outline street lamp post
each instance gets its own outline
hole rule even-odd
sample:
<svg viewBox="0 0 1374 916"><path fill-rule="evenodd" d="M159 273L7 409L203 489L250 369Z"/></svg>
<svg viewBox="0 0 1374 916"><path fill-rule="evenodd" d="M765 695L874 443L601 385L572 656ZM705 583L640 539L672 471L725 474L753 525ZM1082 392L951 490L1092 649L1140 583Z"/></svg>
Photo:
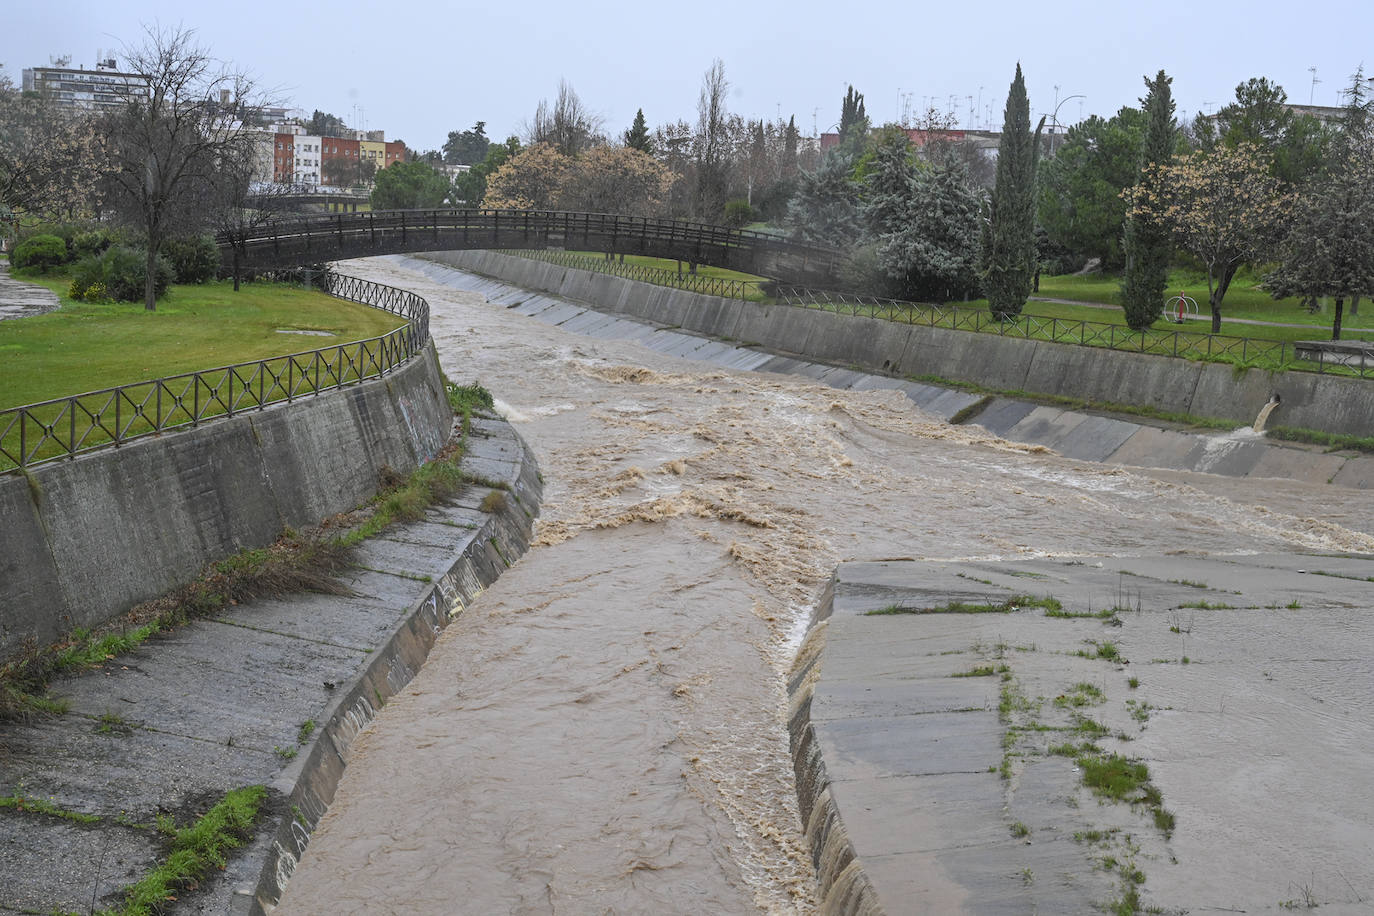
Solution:
<svg viewBox="0 0 1374 916"><path fill-rule="evenodd" d="M1051 137L1050 148L1050 154L1052 158L1056 151L1056 145L1055 141L1056 129L1059 125L1057 119L1058 112L1064 103L1073 99L1084 99L1087 97L1082 94L1069 95L1062 100L1058 100L1051 118L1051 122L1050 133Z"/></svg>

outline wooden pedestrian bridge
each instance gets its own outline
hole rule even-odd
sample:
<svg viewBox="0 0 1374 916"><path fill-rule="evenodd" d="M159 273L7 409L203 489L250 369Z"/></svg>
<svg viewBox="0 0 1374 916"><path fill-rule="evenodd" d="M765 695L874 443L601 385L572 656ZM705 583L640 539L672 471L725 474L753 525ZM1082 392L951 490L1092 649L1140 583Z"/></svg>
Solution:
<svg viewBox="0 0 1374 916"><path fill-rule="evenodd" d="M587 251L666 258L744 272L798 286L833 288L839 285L844 255L835 249L798 242L766 233L677 220L538 210L438 209L342 213L277 220L254 229L218 235L223 264L238 272L269 270L356 257L429 251L484 249L525 249Z"/></svg>

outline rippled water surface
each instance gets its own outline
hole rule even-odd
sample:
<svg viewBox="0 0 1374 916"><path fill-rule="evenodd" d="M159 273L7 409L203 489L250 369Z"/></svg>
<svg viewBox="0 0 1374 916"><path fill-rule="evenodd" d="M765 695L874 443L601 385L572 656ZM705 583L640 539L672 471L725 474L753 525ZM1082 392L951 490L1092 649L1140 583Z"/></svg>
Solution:
<svg viewBox="0 0 1374 916"><path fill-rule="evenodd" d="M532 549L442 635L426 667L360 740L334 806L322 822L283 900L284 912L661 913L810 912L814 879L798 825L783 711L783 682L800 624L836 563L846 559L1010 557L1296 549L1374 552L1370 494L1327 487L1144 473L1075 462L926 416L897 391L837 391L797 378L727 371L665 357L633 343L585 338L507 311L390 260L349 262L345 271L416 291L432 303L432 329L449 379L485 384L538 457L547 495Z"/></svg>

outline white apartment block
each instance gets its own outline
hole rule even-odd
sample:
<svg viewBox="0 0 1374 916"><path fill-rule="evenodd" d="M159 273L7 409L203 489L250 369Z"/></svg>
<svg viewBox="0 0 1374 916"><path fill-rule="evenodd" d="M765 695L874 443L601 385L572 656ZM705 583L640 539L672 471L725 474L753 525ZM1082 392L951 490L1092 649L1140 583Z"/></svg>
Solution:
<svg viewBox="0 0 1374 916"><path fill-rule="evenodd" d="M114 61L110 59L94 70L47 67L26 68L22 70L22 90L43 94L62 106L90 110L98 110L120 107L130 93L148 94L148 79L140 74L120 72L114 69Z"/></svg>

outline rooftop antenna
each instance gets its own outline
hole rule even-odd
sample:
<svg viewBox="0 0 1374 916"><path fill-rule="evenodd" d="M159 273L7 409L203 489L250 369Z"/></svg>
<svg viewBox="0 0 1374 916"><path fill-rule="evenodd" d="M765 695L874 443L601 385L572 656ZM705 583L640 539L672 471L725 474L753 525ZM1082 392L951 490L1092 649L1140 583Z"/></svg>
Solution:
<svg viewBox="0 0 1374 916"><path fill-rule="evenodd" d="M1317 70L1316 66L1308 67L1308 72L1312 74L1312 78L1309 99L1309 105L1312 105L1314 101L1315 89L1315 85L1322 81L1316 76Z"/></svg>

